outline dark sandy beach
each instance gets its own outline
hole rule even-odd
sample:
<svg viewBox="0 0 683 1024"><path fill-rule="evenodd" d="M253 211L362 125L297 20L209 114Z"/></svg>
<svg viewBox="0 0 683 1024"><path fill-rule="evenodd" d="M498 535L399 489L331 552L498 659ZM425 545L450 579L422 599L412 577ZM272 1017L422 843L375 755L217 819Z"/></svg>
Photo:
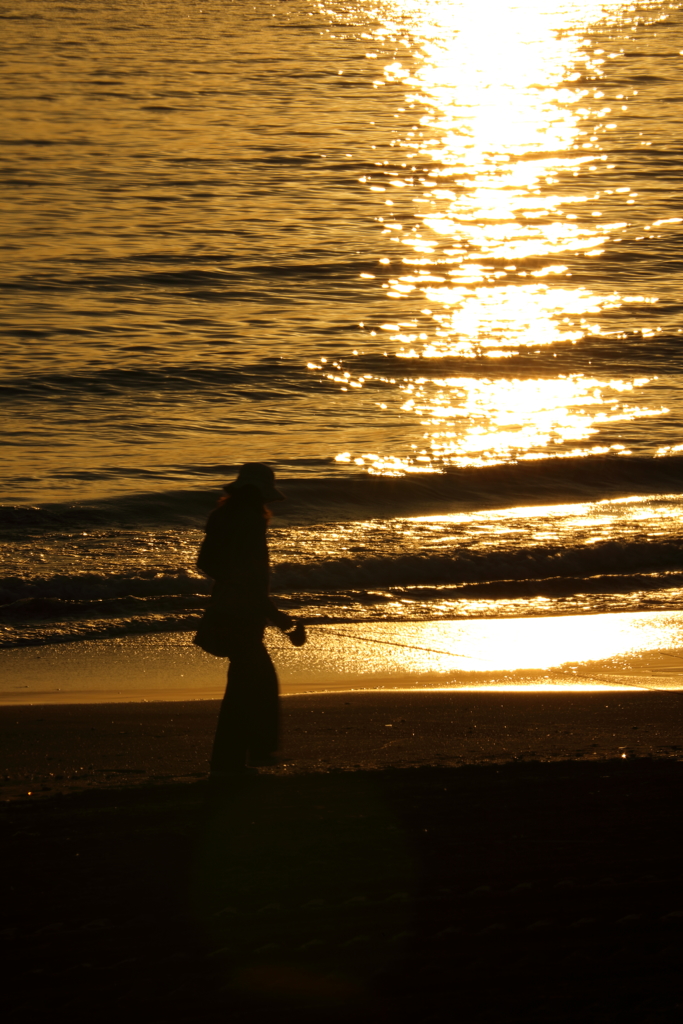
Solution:
<svg viewBox="0 0 683 1024"><path fill-rule="evenodd" d="M680 853L681 697L676 694L363 693L294 696L284 700L285 761L224 793L211 795L205 781L205 763L217 708L215 702L2 708L4 775L5 960L12 982L3 990L8 1019L27 1021L59 1016L72 1020L225 1021L444 1021L531 1024L594 1022L673 1023L681 1018L680 970L683 918Z"/></svg>
<svg viewBox="0 0 683 1024"><path fill-rule="evenodd" d="M629 757L678 758L683 750L683 695L677 692L624 691L572 692L512 692L414 691L361 691L292 695L283 699L283 767L266 770L274 774L501 763L516 760L556 761ZM200 701L114 704L32 705L0 707L1 789L4 798L36 797L104 786L198 780L206 776L219 701Z"/></svg>

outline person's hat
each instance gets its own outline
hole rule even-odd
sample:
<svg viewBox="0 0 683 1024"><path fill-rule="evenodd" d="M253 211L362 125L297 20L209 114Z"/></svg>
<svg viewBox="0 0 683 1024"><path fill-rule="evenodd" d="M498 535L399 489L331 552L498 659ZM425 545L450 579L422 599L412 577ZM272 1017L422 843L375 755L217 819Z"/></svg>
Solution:
<svg viewBox="0 0 683 1024"><path fill-rule="evenodd" d="M230 493L246 486L254 486L258 488L265 502L285 500L285 496L274 486L275 476L273 471L267 464L257 463L246 463L240 469L236 480L225 486L224 490Z"/></svg>

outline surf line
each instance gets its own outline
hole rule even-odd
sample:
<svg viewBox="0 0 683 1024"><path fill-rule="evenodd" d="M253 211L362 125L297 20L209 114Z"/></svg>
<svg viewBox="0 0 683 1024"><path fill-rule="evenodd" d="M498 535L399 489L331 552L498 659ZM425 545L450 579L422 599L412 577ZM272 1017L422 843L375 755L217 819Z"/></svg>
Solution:
<svg viewBox="0 0 683 1024"><path fill-rule="evenodd" d="M356 640L387 645L442 655L442 656L464 658L470 660L484 660L471 656L392 641L384 640L353 634L342 633L335 631L327 630L325 634ZM632 688L644 689L654 692L671 692L662 688L649 686L643 683L616 682L611 680L572 671L571 675L575 678L580 678L620 687L624 686ZM324 624L317 624L316 628L325 628Z"/></svg>

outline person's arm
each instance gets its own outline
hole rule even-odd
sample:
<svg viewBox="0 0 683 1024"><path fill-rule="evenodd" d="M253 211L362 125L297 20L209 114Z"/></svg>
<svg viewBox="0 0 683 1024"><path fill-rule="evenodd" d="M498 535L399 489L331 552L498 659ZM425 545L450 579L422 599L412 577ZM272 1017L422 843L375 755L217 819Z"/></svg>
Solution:
<svg viewBox="0 0 683 1024"><path fill-rule="evenodd" d="M304 623L277 609L272 600L268 597L267 602L268 610L266 616L269 622L274 625L287 635L288 638L293 645L299 647L306 643L307 638Z"/></svg>
<svg viewBox="0 0 683 1024"><path fill-rule="evenodd" d="M266 597L264 608L266 612L266 616L269 622L284 632L286 632L293 628L295 624L295 620L286 613L278 609L270 597Z"/></svg>

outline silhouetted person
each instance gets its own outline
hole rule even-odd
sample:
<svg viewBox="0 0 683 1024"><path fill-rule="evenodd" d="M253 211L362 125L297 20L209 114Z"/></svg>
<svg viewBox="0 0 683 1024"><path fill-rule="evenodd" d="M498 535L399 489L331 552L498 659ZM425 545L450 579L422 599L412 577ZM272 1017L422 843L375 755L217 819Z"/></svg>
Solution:
<svg viewBox="0 0 683 1024"><path fill-rule="evenodd" d="M226 495L209 517L197 564L198 568L215 581L209 605L194 642L211 653L230 658L226 693L221 706L211 759L211 777L216 781L228 775L245 771L247 759L251 765L273 764L278 743L279 721L278 681L275 668L263 641L265 626L270 622L288 634L295 646L301 646L306 640L304 626L276 608L269 596L269 564L266 529L270 513L265 504L285 498L274 485L274 473L266 464L248 463L241 468L236 480L225 487Z"/></svg>

